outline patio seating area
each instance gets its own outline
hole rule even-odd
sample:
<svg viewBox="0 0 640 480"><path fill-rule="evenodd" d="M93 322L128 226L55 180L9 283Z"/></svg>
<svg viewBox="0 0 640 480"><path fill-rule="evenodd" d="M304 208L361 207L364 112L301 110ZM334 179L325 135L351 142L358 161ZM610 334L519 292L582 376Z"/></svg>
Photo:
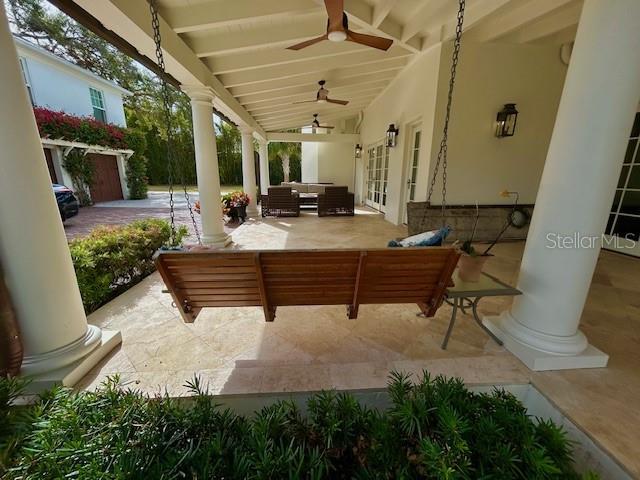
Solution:
<svg viewBox="0 0 640 480"><path fill-rule="evenodd" d="M142 215L168 217L166 250L186 247L174 257L191 264L164 263L172 254L157 254L159 270L99 309L85 309L85 293L67 239L85 234L80 224L63 226L54 197L26 75L4 7L0 5L0 50L9 62L0 73L1 141L0 266L6 286L7 338L20 359L14 373L31 378L33 391L58 384L89 391L117 373L123 385L151 395L187 396L186 382L197 375L212 395L260 395L323 390L383 390L392 371L459 377L469 386L533 386L631 475L640 478L640 281L640 48L640 3L636 0L495 0L479 1L353 0L239 0L235 2L158 0L48 0L61 11L150 70L160 80L165 114L158 127L169 179L173 184L172 97L188 103L197 191L197 214L170 199L167 211L152 194L143 208L95 207L83 217L112 225ZM451 229L460 249L442 248L449 256L432 268L433 249L414 262L391 262L389 257L412 254L387 242L418 234L425 242ZM222 201L217 124L226 121L235 134L234 165L241 167L242 191ZM463 266L451 276L457 257L485 272L485 284L465 289ZM330 259L307 253L288 263L292 250L343 251ZM299 170L284 146L278 158L273 146L300 143ZM363 259L377 248L386 260L369 273ZM279 276L275 294L264 270L261 258L268 258ZM173 222L193 224L183 246ZM121 286L117 280L102 281L101 289L110 294ZM195 265L215 258L241 263L237 265ZM236 228L225 224L225 212L244 221ZM142 241L148 263L157 248ZM91 279L103 279L88 261ZM331 287L314 286L312 274ZM525 456L510 459L516 469Z"/></svg>
<svg viewBox="0 0 640 480"><path fill-rule="evenodd" d="M122 331L123 343L79 383L77 388L94 388L108 376L119 372L125 385L152 394L167 392L172 395L186 395L185 381L198 374L213 394L235 394L342 389L384 388L389 371L396 369L419 373L425 368L433 374L459 375L469 384L520 384L532 382L573 420L634 473L640 473L640 434L626 425L640 423L640 413L633 407L640 394L639 358L634 348L640 319L639 286L634 281L640 261L602 251L581 326L597 347L611 353L608 369L533 372L481 331L470 316L460 315L446 351L440 347L448 325L451 308L444 304L433 318L419 318L416 305L362 305L357 320L347 320L343 306L280 307L275 322L265 323L261 307L204 309L194 324L184 324L167 294L162 292L165 287L157 272L89 317L89 324ZM384 221L381 215L367 208L356 208L356 216L336 218L324 223L321 235L317 232L317 216L303 213L299 218L250 220L235 231L233 249L368 248L384 247L386 240L404 235L405 229ZM509 284L516 280L524 242L501 243L486 270ZM480 314L491 315L507 309L509 301L504 298L485 298L479 305ZM615 384L616 396L610 393Z"/></svg>

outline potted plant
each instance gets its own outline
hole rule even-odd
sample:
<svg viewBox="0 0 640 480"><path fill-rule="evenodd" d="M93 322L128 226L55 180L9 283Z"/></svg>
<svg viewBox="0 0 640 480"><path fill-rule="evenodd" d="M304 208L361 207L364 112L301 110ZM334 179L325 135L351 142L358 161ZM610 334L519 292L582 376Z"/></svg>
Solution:
<svg viewBox="0 0 640 480"><path fill-rule="evenodd" d="M461 280L469 282L477 282L480 278L485 265L488 259L493 256L490 252L511 225L513 220L513 215L518 203L519 197L518 192L513 192L505 190L499 194L503 197L508 198L513 196L515 199L513 208L499 233L484 251L480 252L473 247L473 242L475 235L479 218L479 208L476 201L476 214L474 224L470 238L464 242L460 248L462 254L458 264L458 275Z"/></svg>
<svg viewBox="0 0 640 480"><path fill-rule="evenodd" d="M250 198L246 193L239 191L234 191L223 196L223 203L225 210L227 210L226 214L230 217L230 221L243 223L246 219L246 208L249 204Z"/></svg>

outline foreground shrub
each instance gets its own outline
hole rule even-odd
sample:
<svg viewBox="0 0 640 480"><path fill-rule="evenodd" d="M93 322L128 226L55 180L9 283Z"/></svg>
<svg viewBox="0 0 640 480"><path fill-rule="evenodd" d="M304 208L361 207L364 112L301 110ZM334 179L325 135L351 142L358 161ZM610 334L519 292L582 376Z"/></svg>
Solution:
<svg viewBox="0 0 640 480"><path fill-rule="evenodd" d="M196 379L189 385L196 396L192 402L179 401L164 397L151 400L136 392L119 388L116 378L107 381L99 391L75 393L67 389L59 388L44 396L20 421L15 418L12 425L11 452L7 457L8 478L35 479L71 478L146 479L319 479L330 478L387 479L579 479L571 464L571 447L563 430L551 422L535 421L528 417L522 404L510 394L500 390L487 394L471 393L458 379L430 378L427 373L419 383L413 384L403 374L393 374L389 386L391 407L383 412L365 407L348 394L325 392L310 397L305 415L291 402L278 402L247 418L221 408L204 392Z"/></svg>
<svg viewBox="0 0 640 480"><path fill-rule="evenodd" d="M69 246L84 306L87 313L91 312L135 284L155 270L152 258L155 252L170 241L170 227L166 221L155 219L138 220L126 226L104 226L96 228L86 237L70 242ZM187 233L186 227L181 227L177 233L178 244Z"/></svg>

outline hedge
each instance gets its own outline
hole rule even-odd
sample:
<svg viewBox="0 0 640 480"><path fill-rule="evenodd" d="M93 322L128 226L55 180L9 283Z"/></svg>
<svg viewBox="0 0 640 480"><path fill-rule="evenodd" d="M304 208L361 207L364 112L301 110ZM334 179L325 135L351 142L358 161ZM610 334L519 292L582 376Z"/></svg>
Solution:
<svg viewBox="0 0 640 480"><path fill-rule="evenodd" d="M154 271L155 267L152 258L158 249L170 242L170 226L165 220L145 219L123 226L102 226L95 229L86 237L70 242L69 246L84 306L88 314L129 288ZM178 231L176 240L179 244L188 231L183 225Z"/></svg>
<svg viewBox="0 0 640 480"><path fill-rule="evenodd" d="M551 479L564 480L597 478L595 474L578 475L573 468L571 443L562 429L551 421L532 419L514 396L500 389L489 394L469 392L460 380L425 376L414 384L407 375L393 372L388 389L391 406L383 411L366 407L348 393L324 392L310 396L304 414L292 401L281 401L266 407L249 418L221 408L196 379L188 384L196 398L189 402L162 397L151 400L138 392L119 387L117 378L109 379L97 392L78 392L58 387L25 411L9 406L21 387L18 381L0 381L0 446L4 446L4 456L0 455L0 470L8 468L7 478L34 479L345 479Z"/></svg>

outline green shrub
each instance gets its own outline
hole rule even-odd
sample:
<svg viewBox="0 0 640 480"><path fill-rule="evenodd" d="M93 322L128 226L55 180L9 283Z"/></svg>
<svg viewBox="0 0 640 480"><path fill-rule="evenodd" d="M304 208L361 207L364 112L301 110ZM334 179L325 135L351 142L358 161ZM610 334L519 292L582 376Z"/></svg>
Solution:
<svg viewBox="0 0 640 480"><path fill-rule="evenodd" d="M58 388L47 394L20 421L14 420L11 453L7 456L8 478L35 479L71 478L146 479L322 479L326 478L373 479L578 479L571 462L570 445L563 430L550 422L538 422L528 417L522 404L510 394L500 390L487 394L468 392L460 380L425 376L418 384L411 384L405 375L394 373L389 385L390 409L379 411L362 406L348 393L323 392L309 398L305 415L292 402L286 401L267 406L249 419L220 408L195 379L189 385L196 396L190 403L163 397L152 400L134 391L120 389L117 378L109 380L95 393Z"/></svg>
<svg viewBox="0 0 640 480"><path fill-rule="evenodd" d="M134 200L147 198L148 188L148 179L146 174L147 170L147 161L145 157L139 154L134 154L127 160L126 167L126 174L127 184L129 191L129 197Z"/></svg>
<svg viewBox="0 0 640 480"><path fill-rule="evenodd" d="M90 186L93 182L95 171L93 163L83 154L81 150L73 149L65 155L62 164L63 168L68 172L72 180L75 192L81 205L86 206L91 204L90 190Z"/></svg>
<svg viewBox="0 0 640 480"><path fill-rule="evenodd" d="M126 161L126 174L127 184L129 191L129 195L131 199L142 199L147 198L148 185L147 168L148 163L146 158L143 154L146 148L146 139L142 134L129 130L125 136L125 140L129 148L133 150L134 154Z"/></svg>
<svg viewBox="0 0 640 480"><path fill-rule="evenodd" d="M152 258L157 250L168 243L170 239L170 227L166 221L155 219L138 220L126 226L104 226L96 228L86 237L70 242L69 246L84 306L88 314L133 285L155 270ZM187 232L185 227L180 227L177 233L176 243L180 243Z"/></svg>

